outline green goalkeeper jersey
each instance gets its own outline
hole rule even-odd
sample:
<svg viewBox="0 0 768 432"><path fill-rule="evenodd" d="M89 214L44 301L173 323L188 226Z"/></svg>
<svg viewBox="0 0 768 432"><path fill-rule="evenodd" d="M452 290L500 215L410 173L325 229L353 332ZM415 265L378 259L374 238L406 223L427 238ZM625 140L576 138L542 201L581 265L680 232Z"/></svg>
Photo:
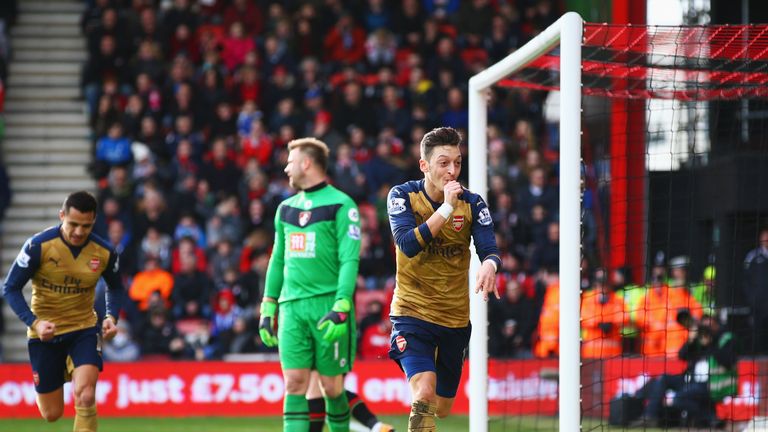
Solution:
<svg viewBox="0 0 768 432"><path fill-rule="evenodd" d="M336 298L352 299L358 271L361 232L358 208L349 196L332 186L325 183L302 191L280 203L275 216L275 241L266 277L265 295L283 302L335 293Z"/></svg>

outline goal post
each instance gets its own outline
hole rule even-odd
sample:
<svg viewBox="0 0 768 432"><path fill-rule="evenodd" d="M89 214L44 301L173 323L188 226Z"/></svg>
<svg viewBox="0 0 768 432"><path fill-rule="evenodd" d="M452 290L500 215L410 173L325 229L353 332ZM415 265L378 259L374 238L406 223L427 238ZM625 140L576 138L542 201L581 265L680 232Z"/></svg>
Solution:
<svg viewBox="0 0 768 432"><path fill-rule="evenodd" d="M579 215L581 211L581 52L583 29L583 20L576 12L569 12L523 46L499 62L469 79L469 128L468 132L469 152L469 188L485 197L487 190L487 108L485 93L487 89L510 74L521 69L539 56L560 44L560 90L561 94L560 113L560 214ZM580 253L580 219L576 217L563 217L560 222L560 312L559 403L559 431L578 431L580 427ZM480 296L470 295L470 320L475 323L470 342L469 356L470 400L470 432L488 432L488 386L487 305ZM476 259L470 269L470 285L474 281L479 267Z"/></svg>

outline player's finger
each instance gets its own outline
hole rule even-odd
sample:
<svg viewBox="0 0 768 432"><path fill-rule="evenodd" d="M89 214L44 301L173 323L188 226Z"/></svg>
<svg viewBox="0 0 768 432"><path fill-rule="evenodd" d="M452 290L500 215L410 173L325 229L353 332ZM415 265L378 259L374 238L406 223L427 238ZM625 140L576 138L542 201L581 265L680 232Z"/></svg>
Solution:
<svg viewBox="0 0 768 432"><path fill-rule="evenodd" d="M494 284L493 291L497 299L499 299L501 298L499 293L498 286L499 285Z"/></svg>

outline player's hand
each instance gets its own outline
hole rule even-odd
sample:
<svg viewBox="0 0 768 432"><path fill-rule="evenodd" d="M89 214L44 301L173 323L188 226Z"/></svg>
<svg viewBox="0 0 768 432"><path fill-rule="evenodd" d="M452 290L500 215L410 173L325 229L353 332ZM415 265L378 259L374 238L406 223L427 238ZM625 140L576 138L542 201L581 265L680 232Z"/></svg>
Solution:
<svg viewBox="0 0 768 432"><path fill-rule="evenodd" d="M278 341L275 330L275 317L277 309L277 304L273 301L262 301L260 311L260 317L259 334L265 346L270 347L277 347Z"/></svg>
<svg viewBox="0 0 768 432"><path fill-rule="evenodd" d="M450 205L455 208L458 203L458 196L462 193L464 189L458 181L453 180L446 183L444 187L444 201Z"/></svg>
<svg viewBox="0 0 768 432"><path fill-rule="evenodd" d="M334 304L331 311L329 312L318 322L317 329L325 332L322 338L326 341L332 342L337 340L347 334L349 326L347 322L352 304L350 300L346 299L337 299Z"/></svg>
<svg viewBox="0 0 768 432"><path fill-rule="evenodd" d="M42 342L46 342L51 340L54 337L56 328L55 324L52 322L44 320L38 320L34 325L34 329L36 333Z"/></svg>
<svg viewBox="0 0 768 432"><path fill-rule="evenodd" d="M493 264L490 260L484 260L476 278L475 294L476 293L482 292L483 298L486 302L488 299L489 293L493 293L498 300L500 297L496 283L496 270Z"/></svg>
<svg viewBox="0 0 768 432"><path fill-rule="evenodd" d="M113 339L117 333L117 326L112 317L106 316L102 322L102 337L104 341L109 341Z"/></svg>

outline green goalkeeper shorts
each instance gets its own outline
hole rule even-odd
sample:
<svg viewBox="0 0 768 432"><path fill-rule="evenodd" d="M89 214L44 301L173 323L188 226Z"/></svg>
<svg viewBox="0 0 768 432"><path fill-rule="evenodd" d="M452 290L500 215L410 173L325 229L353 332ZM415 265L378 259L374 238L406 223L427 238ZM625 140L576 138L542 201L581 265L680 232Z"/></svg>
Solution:
<svg viewBox="0 0 768 432"><path fill-rule="evenodd" d="M347 322L350 327L346 335L333 342L323 341L323 332L317 329L317 323L325 314L331 310L335 300L335 296L331 294L285 302L279 304L278 333L280 362L283 369L316 369L321 375L328 376L340 375L351 371L356 349L356 330L354 310L349 316Z"/></svg>

